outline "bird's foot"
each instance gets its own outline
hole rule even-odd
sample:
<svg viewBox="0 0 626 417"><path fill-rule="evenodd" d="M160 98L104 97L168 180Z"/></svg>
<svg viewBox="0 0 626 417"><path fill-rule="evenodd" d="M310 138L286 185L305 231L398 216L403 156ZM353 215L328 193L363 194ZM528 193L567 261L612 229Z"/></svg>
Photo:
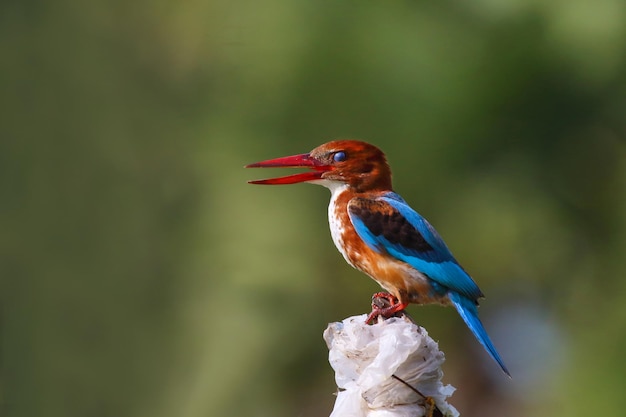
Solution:
<svg viewBox="0 0 626 417"><path fill-rule="evenodd" d="M382 317L385 319L392 317L406 308L409 303L402 303L392 294L384 292L380 292L372 295L372 311L368 316L365 323L372 323L377 317Z"/></svg>

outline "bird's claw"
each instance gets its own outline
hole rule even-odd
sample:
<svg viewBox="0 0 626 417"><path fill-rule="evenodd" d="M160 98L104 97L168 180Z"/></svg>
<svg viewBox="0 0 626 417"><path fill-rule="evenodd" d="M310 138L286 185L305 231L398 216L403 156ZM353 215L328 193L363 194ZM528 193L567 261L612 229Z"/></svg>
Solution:
<svg viewBox="0 0 626 417"><path fill-rule="evenodd" d="M380 292L372 295L372 310L366 319L366 323L372 323L377 317L382 317L385 319L395 316L402 312L407 305L407 303L402 303L392 294L384 292Z"/></svg>

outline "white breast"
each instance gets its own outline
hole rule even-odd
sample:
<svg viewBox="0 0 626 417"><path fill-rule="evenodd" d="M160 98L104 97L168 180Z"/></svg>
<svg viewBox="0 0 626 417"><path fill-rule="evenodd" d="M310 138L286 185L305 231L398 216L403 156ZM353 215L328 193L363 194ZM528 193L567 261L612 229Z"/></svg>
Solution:
<svg viewBox="0 0 626 417"><path fill-rule="evenodd" d="M339 208L337 202L342 193L348 190L348 184L341 182L324 179L310 182L321 185L327 188L331 191L331 198L328 209L328 216L330 229L332 238L335 245L344 258L351 266L356 267L350 260L347 255L343 237L345 231L342 223L340 214L338 211Z"/></svg>
<svg viewBox="0 0 626 417"><path fill-rule="evenodd" d="M343 237L345 231L342 222L340 221L341 217L337 203L339 196L348 188L347 184L342 184L338 186L330 188L332 194L328 209L328 216L330 229L332 238L335 245L344 258L351 266L355 266L351 261L347 255L345 243Z"/></svg>

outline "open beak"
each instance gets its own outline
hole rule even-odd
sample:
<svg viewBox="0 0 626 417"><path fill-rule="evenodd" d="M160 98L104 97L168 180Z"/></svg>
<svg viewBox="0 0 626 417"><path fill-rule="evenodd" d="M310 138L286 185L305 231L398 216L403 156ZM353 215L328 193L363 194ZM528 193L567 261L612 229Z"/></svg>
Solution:
<svg viewBox="0 0 626 417"><path fill-rule="evenodd" d="M311 171L275 178L259 180L247 181L251 184L263 184L274 185L291 184L321 179L323 173L332 169L331 166L325 165L307 154L296 155L272 159L247 165L244 168L261 168L270 167L293 168L310 168Z"/></svg>

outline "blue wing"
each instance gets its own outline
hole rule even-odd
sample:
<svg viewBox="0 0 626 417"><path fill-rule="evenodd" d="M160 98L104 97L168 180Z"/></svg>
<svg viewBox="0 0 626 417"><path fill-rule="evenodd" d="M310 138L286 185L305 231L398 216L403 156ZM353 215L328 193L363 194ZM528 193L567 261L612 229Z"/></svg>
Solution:
<svg viewBox="0 0 626 417"><path fill-rule="evenodd" d="M385 253L407 263L430 278L434 290L442 295L446 294L474 335L506 374L510 374L490 339L478 316L477 299L483 296L481 291L472 279L457 262L437 232L425 219L407 205L403 198L392 192L369 198L355 197L348 204L348 213L358 235L369 247L380 253Z"/></svg>
<svg viewBox="0 0 626 417"><path fill-rule="evenodd" d="M386 253L400 260L409 264L417 270L426 275L433 281L435 290L443 293L450 289L474 301L483 296L481 291L472 279L457 262L442 239L434 228L420 215L416 212L396 193L390 192L373 198L355 197L348 203L348 213L358 235L366 244L379 253Z"/></svg>

